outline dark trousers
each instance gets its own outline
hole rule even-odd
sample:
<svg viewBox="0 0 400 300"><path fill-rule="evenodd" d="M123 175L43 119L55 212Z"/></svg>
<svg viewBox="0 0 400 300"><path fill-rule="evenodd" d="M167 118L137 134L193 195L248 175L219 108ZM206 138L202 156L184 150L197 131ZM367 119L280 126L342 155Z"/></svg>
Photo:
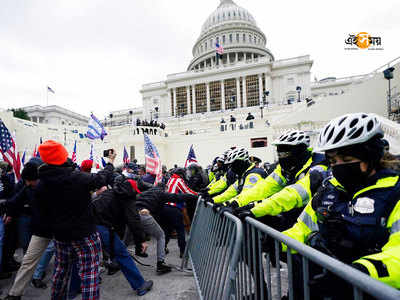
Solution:
<svg viewBox="0 0 400 300"><path fill-rule="evenodd" d="M173 230L176 230L177 234L178 241L178 245L181 253L183 253L185 249L186 245L185 236L185 230L183 220L183 214L180 208L168 205L164 205L164 206L160 214L160 224L163 229L165 233L166 239L165 244L167 248L167 246L169 241Z"/></svg>

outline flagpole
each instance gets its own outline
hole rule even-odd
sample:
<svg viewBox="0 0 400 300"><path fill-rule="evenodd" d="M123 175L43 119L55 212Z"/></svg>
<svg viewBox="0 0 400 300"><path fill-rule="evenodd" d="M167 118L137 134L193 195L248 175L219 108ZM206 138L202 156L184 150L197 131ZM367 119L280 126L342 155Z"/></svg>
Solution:
<svg viewBox="0 0 400 300"><path fill-rule="evenodd" d="M46 106L48 106L48 86L46 86Z"/></svg>

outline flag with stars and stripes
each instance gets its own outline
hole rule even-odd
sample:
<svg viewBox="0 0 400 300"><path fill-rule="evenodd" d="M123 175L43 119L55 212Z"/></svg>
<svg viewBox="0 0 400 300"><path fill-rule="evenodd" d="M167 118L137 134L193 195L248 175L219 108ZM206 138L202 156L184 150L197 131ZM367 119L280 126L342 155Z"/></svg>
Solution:
<svg viewBox="0 0 400 300"><path fill-rule="evenodd" d="M159 154L154 144L152 143L147 134L144 134L145 157L146 171L147 173L152 174L156 176L154 184L155 185L162 181L162 167Z"/></svg>
<svg viewBox="0 0 400 300"><path fill-rule="evenodd" d="M15 175L18 180L20 179L20 174L21 164L19 155L16 151L16 147L14 139L7 128L2 120L0 118L0 152L2 155L4 160L12 166L14 170Z"/></svg>
<svg viewBox="0 0 400 300"><path fill-rule="evenodd" d="M196 156L194 152L193 145L191 145L187 158L185 164L185 168L189 165L193 163L198 163L197 158L196 160Z"/></svg>
<svg viewBox="0 0 400 300"><path fill-rule="evenodd" d="M125 147L124 145L123 160L124 165L128 164L130 161L129 156Z"/></svg>

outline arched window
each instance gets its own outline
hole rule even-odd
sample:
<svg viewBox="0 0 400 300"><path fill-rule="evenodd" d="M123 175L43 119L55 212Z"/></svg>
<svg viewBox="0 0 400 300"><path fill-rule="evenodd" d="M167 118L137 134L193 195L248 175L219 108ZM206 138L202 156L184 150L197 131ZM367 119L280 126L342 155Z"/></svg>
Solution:
<svg viewBox="0 0 400 300"><path fill-rule="evenodd" d="M233 37L231 33L229 36L229 42L232 43L233 41Z"/></svg>
<svg viewBox="0 0 400 300"><path fill-rule="evenodd" d="M236 17L236 13L237 12L233 11L233 16Z"/></svg>
<svg viewBox="0 0 400 300"><path fill-rule="evenodd" d="M240 37L238 32L236 35L236 42L239 43Z"/></svg>
<svg viewBox="0 0 400 300"><path fill-rule="evenodd" d="M257 39L255 35L254 37L254 43L256 44L257 43Z"/></svg>
<svg viewBox="0 0 400 300"><path fill-rule="evenodd" d="M253 36L249 35L249 42L252 43L252 37Z"/></svg>
<svg viewBox="0 0 400 300"><path fill-rule="evenodd" d="M216 43L220 44L219 43L219 37L216 38Z"/></svg>
<svg viewBox="0 0 400 300"><path fill-rule="evenodd" d="M225 35L223 35L222 39L222 43L225 44L226 40Z"/></svg>
<svg viewBox="0 0 400 300"><path fill-rule="evenodd" d="M207 42L205 42L205 50L207 50Z"/></svg>
<svg viewBox="0 0 400 300"><path fill-rule="evenodd" d="M243 42L246 42L246 36L247 35L243 34Z"/></svg>
<svg viewBox="0 0 400 300"><path fill-rule="evenodd" d="M203 45L201 45L201 52L203 52Z"/></svg>
<svg viewBox="0 0 400 300"><path fill-rule="evenodd" d="M228 18L230 18L230 12L228 12Z"/></svg>

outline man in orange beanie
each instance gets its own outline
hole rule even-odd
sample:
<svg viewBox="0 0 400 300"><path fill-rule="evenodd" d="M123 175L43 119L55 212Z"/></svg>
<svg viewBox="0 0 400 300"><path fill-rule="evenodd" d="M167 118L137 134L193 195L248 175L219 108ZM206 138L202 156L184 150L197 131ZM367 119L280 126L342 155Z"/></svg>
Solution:
<svg viewBox="0 0 400 300"><path fill-rule="evenodd" d="M114 168L112 164L115 158L115 151L108 157L109 161L105 168L96 174L89 174L75 170L71 163L67 161L68 153L62 144L49 140L39 146L39 153L44 163L39 169L38 174L40 180L37 186L36 195L47 214L54 238L56 251L55 268L51 300L66 299L68 277L76 260L79 266L79 274L81 278L82 294L82 300L96 300L100 298L99 287L99 268L101 251L101 242L92 216L89 211L89 205L92 201L90 192L112 183L113 173Z"/></svg>
<svg viewBox="0 0 400 300"><path fill-rule="evenodd" d="M82 160L81 167L81 171L83 172L90 173L93 165L93 161L91 160L84 160L83 162Z"/></svg>

